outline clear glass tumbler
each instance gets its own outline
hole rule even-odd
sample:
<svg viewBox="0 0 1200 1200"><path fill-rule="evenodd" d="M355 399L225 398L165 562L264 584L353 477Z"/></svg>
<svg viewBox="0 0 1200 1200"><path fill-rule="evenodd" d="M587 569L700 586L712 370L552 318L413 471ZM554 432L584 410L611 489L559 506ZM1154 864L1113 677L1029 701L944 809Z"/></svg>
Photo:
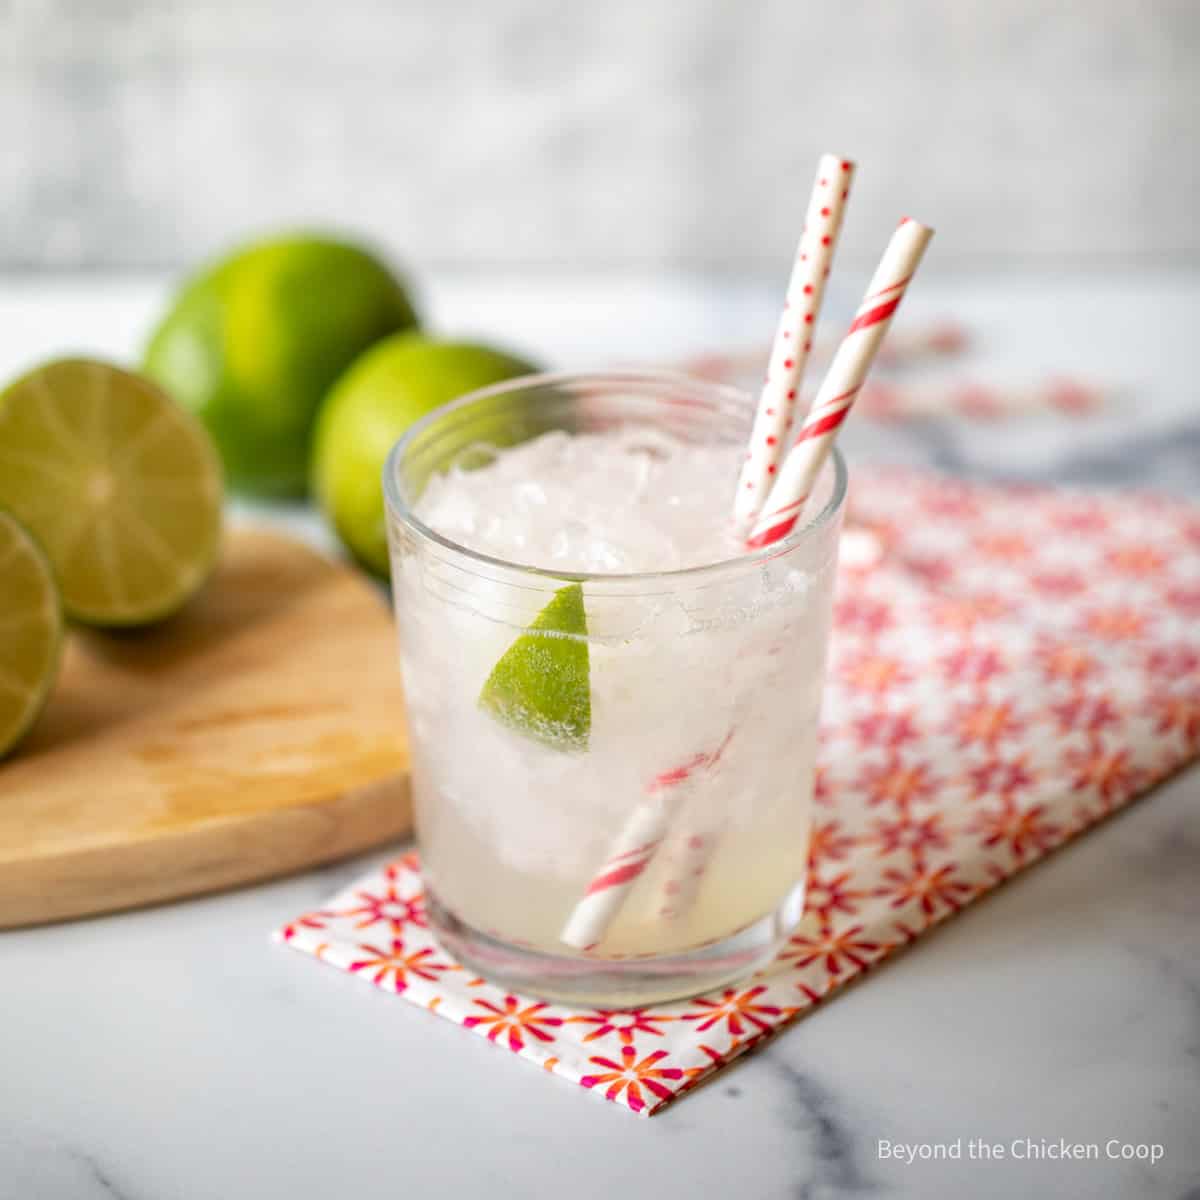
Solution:
<svg viewBox="0 0 1200 1200"><path fill-rule="evenodd" d="M561 575L475 553L430 529L413 510L429 477L541 432L643 427L701 443L743 442L753 402L737 391L671 375L614 373L525 377L466 396L424 418L394 447L384 471L391 567L410 735L416 829L433 930L452 955L482 974L543 998L626 1007L698 993L753 971L769 962L802 913L819 710L846 471L835 452L802 522L789 537L763 550L709 565L660 573ZM481 690L499 659L520 636L571 639L586 647L591 716L586 748L553 746L520 734L480 705ZM565 589L584 606L586 634L529 631L538 614Z"/></svg>

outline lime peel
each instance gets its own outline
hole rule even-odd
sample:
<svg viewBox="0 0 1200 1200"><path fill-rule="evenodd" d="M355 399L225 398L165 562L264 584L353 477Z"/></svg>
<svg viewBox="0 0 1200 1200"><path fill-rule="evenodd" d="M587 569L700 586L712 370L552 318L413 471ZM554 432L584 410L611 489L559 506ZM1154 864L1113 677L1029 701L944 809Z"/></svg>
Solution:
<svg viewBox="0 0 1200 1200"><path fill-rule="evenodd" d="M389 572L383 495L380 483L385 460L394 443L413 423L441 405L483 387L536 371L533 365L496 348L475 343L432 338L409 331L393 335L368 349L338 380L323 403L318 416L313 443L312 480L314 495L344 544L359 562L385 580ZM513 444L538 431L531 416L519 421L498 420L483 424L479 432L498 445Z"/></svg>
<svg viewBox="0 0 1200 1200"><path fill-rule="evenodd" d="M370 346L393 332L415 326L418 320L403 283L376 255L358 245L318 233L299 233L253 242L200 270L185 284L152 335L144 359L145 370L206 425L219 447L231 485L250 494L279 497L303 496L307 488L313 422L319 406L336 379Z"/></svg>
<svg viewBox="0 0 1200 1200"><path fill-rule="evenodd" d="M479 702L494 718L518 732L555 749L581 751L587 748L591 724L589 648L582 585L573 582L559 589L527 629L499 659L481 690Z"/></svg>
<svg viewBox="0 0 1200 1200"><path fill-rule="evenodd" d="M48 698L56 678L63 633L62 607L51 565L33 536L11 515L0 510L0 572L5 586L0 589L0 760L12 750L33 725Z"/></svg>

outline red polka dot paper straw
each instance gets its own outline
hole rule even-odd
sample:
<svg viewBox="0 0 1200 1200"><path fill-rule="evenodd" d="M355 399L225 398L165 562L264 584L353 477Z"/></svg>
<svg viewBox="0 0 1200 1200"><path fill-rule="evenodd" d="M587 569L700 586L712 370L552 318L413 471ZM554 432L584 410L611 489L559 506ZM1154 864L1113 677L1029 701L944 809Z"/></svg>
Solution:
<svg viewBox="0 0 1200 1200"><path fill-rule="evenodd" d="M666 921L675 921L686 915L694 903L721 835L716 831L685 832L664 847L661 853L668 871L656 895L654 914L656 918Z"/></svg>
<svg viewBox="0 0 1200 1200"><path fill-rule="evenodd" d="M748 529L765 502L777 468L813 342L813 337L854 171L854 163L828 153L820 159L793 268L769 360L766 379L760 395L747 455L735 492L734 517L740 529Z"/></svg>
<svg viewBox="0 0 1200 1200"><path fill-rule="evenodd" d="M747 548L761 548L786 536L796 524L839 430L867 376L881 342L934 231L909 218L904 218L887 246L864 299L825 376L812 405L748 539Z"/></svg>

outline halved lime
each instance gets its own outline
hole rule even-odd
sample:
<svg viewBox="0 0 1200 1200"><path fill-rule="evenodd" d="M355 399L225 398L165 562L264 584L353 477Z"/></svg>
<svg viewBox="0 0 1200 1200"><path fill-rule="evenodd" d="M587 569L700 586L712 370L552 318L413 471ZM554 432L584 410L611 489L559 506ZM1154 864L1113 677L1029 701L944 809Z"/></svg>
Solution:
<svg viewBox="0 0 1200 1200"><path fill-rule="evenodd" d="M0 760L14 747L34 722L43 707L56 677L63 626L62 608L51 565L31 534L8 513L0 511L0 690Z"/></svg>
<svg viewBox="0 0 1200 1200"><path fill-rule="evenodd" d="M198 422L155 385L119 368L91 360L63 359L33 370L0 393L0 506L12 512L36 536L53 566L67 614L81 622L107 626L137 625L164 617L180 607L203 583L214 563L219 539L222 490L219 462L211 440Z"/></svg>
<svg viewBox="0 0 1200 1200"><path fill-rule="evenodd" d="M576 583L560 588L530 626L516 640L495 665L480 694L479 703L496 718L525 735L558 749L581 750L587 747L591 721L589 649L582 586Z"/></svg>

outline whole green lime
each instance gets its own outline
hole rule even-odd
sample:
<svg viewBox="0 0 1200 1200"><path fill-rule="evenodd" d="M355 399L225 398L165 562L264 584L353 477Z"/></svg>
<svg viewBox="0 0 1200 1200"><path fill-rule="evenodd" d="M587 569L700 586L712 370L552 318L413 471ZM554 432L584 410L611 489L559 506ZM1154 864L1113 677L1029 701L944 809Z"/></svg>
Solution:
<svg viewBox="0 0 1200 1200"><path fill-rule="evenodd" d="M378 259L359 246L322 236L296 235L254 243L205 268L186 282L148 342L144 370L185 406L197 414L215 437L231 486L253 494L281 497L304 495L309 479L311 434L316 412L329 387L366 348L391 333L417 325L417 318L402 282Z"/></svg>
<svg viewBox="0 0 1200 1200"><path fill-rule="evenodd" d="M481 387L535 371L530 363L494 348L472 343L431 339L417 333L394 335L371 349L338 381L321 408L314 437L313 460L313 487L317 500L346 546L369 569L385 578L389 567L381 480L383 464L392 446L410 425L440 405Z"/></svg>

